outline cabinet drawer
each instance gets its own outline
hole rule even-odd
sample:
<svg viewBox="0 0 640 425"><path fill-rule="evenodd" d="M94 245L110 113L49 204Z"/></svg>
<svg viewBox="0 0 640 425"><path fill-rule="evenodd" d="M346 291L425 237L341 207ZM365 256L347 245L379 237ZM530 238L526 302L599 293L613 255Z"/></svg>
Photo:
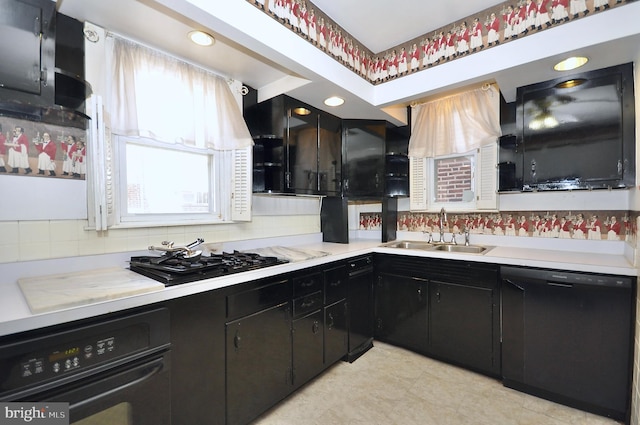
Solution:
<svg viewBox="0 0 640 425"><path fill-rule="evenodd" d="M341 299L346 298L347 292L347 285L348 277L346 265L333 268L324 271L324 280L325 304L331 304Z"/></svg>
<svg viewBox="0 0 640 425"><path fill-rule="evenodd" d="M323 303L323 296L322 291L317 291L317 292L301 297L294 299L293 304L294 316L297 317L304 314L311 312L318 309L322 307Z"/></svg>
<svg viewBox="0 0 640 425"><path fill-rule="evenodd" d="M308 274L296 277L293 278L293 285L294 297L298 297L318 291L322 291L322 277L320 272L316 272L318 273Z"/></svg>
<svg viewBox="0 0 640 425"><path fill-rule="evenodd" d="M291 299L291 285L289 279L282 279L272 281L258 287L232 294L227 296L227 318L235 318L248 315L253 313L289 300Z"/></svg>

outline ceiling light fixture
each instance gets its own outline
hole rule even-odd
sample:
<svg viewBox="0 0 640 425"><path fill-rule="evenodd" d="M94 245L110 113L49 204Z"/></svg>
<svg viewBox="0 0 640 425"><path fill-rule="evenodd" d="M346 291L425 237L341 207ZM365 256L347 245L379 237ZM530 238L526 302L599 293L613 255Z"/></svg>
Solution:
<svg viewBox="0 0 640 425"><path fill-rule="evenodd" d="M580 56L578 57L571 57L564 60L554 65L553 69L557 71L566 71L575 69L584 65L588 62L589 58Z"/></svg>
<svg viewBox="0 0 640 425"><path fill-rule="evenodd" d="M202 31L196 30L188 33L188 35L192 42L201 46L212 46L215 42L215 38L211 35Z"/></svg>
<svg viewBox="0 0 640 425"><path fill-rule="evenodd" d="M587 80L582 78L578 78L576 79L572 79L565 81L559 83L554 86L557 88L563 88L561 89L568 88L572 88L580 85L586 82Z"/></svg>
<svg viewBox="0 0 640 425"><path fill-rule="evenodd" d="M342 105L345 101L344 99L337 96L333 96L324 100L324 104L328 106L334 107Z"/></svg>
<svg viewBox="0 0 640 425"><path fill-rule="evenodd" d="M303 116L309 115L312 112L308 109L303 107L298 107L293 109L293 112L298 115Z"/></svg>

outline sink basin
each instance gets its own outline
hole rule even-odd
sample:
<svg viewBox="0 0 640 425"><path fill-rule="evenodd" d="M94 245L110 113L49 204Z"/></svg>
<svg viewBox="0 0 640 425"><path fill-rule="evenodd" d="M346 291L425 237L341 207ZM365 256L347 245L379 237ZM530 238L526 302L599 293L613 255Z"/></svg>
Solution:
<svg viewBox="0 0 640 425"><path fill-rule="evenodd" d="M430 249L434 247L431 243L423 241L395 241L384 246L392 248L413 249Z"/></svg>
<svg viewBox="0 0 640 425"><path fill-rule="evenodd" d="M474 254L480 254L484 253L490 249L490 248L483 246L472 245L468 246L462 245L445 245L438 245L433 249L439 251L452 252Z"/></svg>

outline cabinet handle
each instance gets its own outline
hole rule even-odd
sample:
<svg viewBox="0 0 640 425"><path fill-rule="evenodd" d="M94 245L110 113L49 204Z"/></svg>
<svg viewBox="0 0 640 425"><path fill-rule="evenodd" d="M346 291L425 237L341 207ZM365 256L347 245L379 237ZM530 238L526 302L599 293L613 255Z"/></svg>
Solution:
<svg viewBox="0 0 640 425"><path fill-rule="evenodd" d="M422 289L420 288L417 289L418 298L419 302L422 302Z"/></svg>
<svg viewBox="0 0 640 425"><path fill-rule="evenodd" d="M334 318L331 312L330 314L329 312L328 317L328 322L327 326L329 330L333 329L334 325Z"/></svg>
<svg viewBox="0 0 640 425"><path fill-rule="evenodd" d="M313 324L312 329L313 334L317 334L319 330L319 323L316 319Z"/></svg>
<svg viewBox="0 0 640 425"><path fill-rule="evenodd" d="M342 281L343 280L336 280L338 281L333 281L328 284L332 287L336 287L341 285Z"/></svg>
<svg viewBox="0 0 640 425"><path fill-rule="evenodd" d="M441 295L440 291L437 291L436 294L436 299L438 303L441 301Z"/></svg>
<svg viewBox="0 0 640 425"><path fill-rule="evenodd" d="M234 345L236 349L239 349L240 347L241 338L238 331L237 330L234 339Z"/></svg>
<svg viewBox="0 0 640 425"><path fill-rule="evenodd" d="M304 288L313 286L315 284L315 280L314 279L310 279L312 280L305 281L301 283L301 287L303 287Z"/></svg>
<svg viewBox="0 0 640 425"><path fill-rule="evenodd" d="M308 301L304 301L301 305L302 308L305 308L313 306L316 302L316 300L314 299L312 299L307 302Z"/></svg>

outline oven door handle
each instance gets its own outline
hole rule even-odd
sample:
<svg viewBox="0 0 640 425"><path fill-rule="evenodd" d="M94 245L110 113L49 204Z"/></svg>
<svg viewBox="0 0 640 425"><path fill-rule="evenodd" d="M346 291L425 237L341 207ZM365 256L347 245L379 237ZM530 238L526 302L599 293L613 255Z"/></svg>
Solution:
<svg viewBox="0 0 640 425"><path fill-rule="evenodd" d="M164 358L158 358L138 367L138 368L143 367L143 368L152 367L152 369L144 375L136 379L119 386L100 393L98 395L91 397L70 405L68 409L72 410L97 401L103 398L111 395L139 384L149 379L161 371L163 368L165 360Z"/></svg>

